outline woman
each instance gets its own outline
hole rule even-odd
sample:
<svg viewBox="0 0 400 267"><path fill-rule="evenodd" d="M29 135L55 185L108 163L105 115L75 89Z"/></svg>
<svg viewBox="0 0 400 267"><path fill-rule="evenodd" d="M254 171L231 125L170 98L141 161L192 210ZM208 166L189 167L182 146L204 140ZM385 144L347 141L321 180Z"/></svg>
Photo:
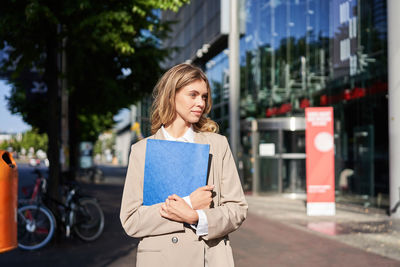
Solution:
<svg viewBox="0 0 400 267"><path fill-rule="evenodd" d="M123 193L120 216L121 222L127 234L141 239L137 249L137 266L167 266L214 267L234 266L228 234L237 229L245 219L247 214L247 205L233 158L226 138L216 133L218 129L218 125L207 117L211 109L211 94L208 80L204 73L198 68L188 64L179 64L166 72L157 83L153 93L154 99L151 118L152 130L153 135L148 138L198 143L210 145L211 161L209 165L208 185L197 189L188 196L170 195L165 202L149 206L143 206L143 180L145 160L146 138L132 145L127 174Z"/></svg>

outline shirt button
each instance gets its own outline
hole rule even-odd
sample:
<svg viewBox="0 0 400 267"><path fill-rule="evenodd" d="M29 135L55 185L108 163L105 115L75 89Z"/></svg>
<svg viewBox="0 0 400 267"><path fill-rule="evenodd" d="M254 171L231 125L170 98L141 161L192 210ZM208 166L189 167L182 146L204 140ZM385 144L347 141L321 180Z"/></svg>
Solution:
<svg viewBox="0 0 400 267"><path fill-rule="evenodd" d="M178 238L176 237L172 237L172 243L177 243L178 242Z"/></svg>

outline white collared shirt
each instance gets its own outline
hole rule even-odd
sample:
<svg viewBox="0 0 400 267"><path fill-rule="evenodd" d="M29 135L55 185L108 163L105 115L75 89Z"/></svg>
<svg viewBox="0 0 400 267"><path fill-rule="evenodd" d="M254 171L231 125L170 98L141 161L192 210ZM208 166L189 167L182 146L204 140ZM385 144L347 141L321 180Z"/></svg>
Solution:
<svg viewBox="0 0 400 267"><path fill-rule="evenodd" d="M163 134L167 140L172 141L178 141L185 142L194 143L194 133L193 126L192 126L186 131L184 135L178 138L175 138L170 135L164 127L165 126L161 126L161 131L162 129Z"/></svg>
<svg viewBox="0 0 400 267"><path fill-rule="evenodd" d="M198 221L197 225L191 225L192 228L196 230L196 234L199 236L206 235L208 234L208 221L204 211L202 210L196 210L197 213L199 218ZM170 135L164 127L163 125L161 128L163 134L166 139L167 140L172 141L176 141L194 143L194 133L193 126L192 126L186 131L184 135L178 138L175 138ZM187 203L191 208L192 206L190 199L190 196L186 196L182 198L187 202Z"/></svg>

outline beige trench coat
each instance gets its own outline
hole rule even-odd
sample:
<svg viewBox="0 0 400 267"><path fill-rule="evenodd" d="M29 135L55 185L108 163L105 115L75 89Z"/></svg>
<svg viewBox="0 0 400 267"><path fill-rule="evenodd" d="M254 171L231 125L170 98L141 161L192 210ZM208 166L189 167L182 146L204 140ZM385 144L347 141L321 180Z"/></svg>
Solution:
<svg viewBox="0 0 400 267"><path fill-rule="evenodd" d="M208 267L227 267L234 266L232 252L228 235L239 227L246 217L248 206L245 199L238 174L227 139L223 136L213 133L201 132L195 134L195 143L210 144L211 162L208 177L208 185L215 185L212 208L204 210L208 221L208 235L198 237L193 230L181 223L162 218L159 212L161 203L150 206L142 206L143 200L143 181L145 160L146 142L147 138L132 145L127 174L122 199L120 215L121 223L127 234L140 239L137 251L137 267L149 266L178 267L204 267L206 261ZM148 137L156 139L165 139L160 129L155 135Z"/></svg>

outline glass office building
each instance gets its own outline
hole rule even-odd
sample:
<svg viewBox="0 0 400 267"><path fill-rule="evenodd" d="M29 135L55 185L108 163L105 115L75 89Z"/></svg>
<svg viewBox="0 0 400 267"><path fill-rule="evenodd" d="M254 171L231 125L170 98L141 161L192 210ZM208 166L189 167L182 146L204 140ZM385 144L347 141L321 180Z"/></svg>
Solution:
<svg viewBox="0 0 400 267"><path fill-rule="evenodd" d="M337 201L342 201L384 207L388 205L389 176L388 172L388 111L387 32L386 1L369 0L252 0L246 2L246 30L240 40L240 95L240 117L244 121L251 119L264 119L267 124L273 121L284 121L289 118L304 118L304 109L307 107L334 106L335 156L335 172ZM252 163L256 160L260 161L260 179L259 190L263 192L300 193L305 192L305 157L300 156L305 153L305 134L302 128L295 131L284 127L280 130L268 129L260 130L260 143L274 143L276 155L295 155L287 158L263 157L255 159L251 157L251 132L243 126L241 137L241 148L239 166L246 190L252 190ZM214 106L211 117L219 123L224 134L229 134L229 94L228 85L229 79L227 50L220 49L220 53L203 63L212 86Z"/></svg>

